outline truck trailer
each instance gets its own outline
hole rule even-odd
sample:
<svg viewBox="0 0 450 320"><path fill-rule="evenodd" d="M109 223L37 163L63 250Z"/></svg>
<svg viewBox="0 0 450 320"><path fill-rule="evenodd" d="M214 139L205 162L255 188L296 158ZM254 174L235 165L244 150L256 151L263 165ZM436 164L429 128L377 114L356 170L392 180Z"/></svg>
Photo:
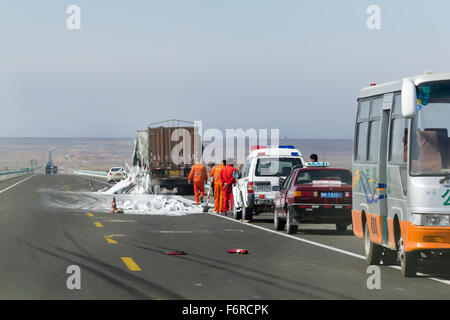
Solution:
<svg viewBox="0 0 450 320"><path fill-rule="evenodd" d="M193 194L193 187L189 184L187 179L195 160L195 156L201 148L200 140L198 135L198 131L193 122L178 120L168 120L166 121L150 124L146 130L139 130L137 133L136 143L133 160L133 165L138 166L146 170L150 175L154 190L164 189L171 190L177 189L178 194Z"/></svg>

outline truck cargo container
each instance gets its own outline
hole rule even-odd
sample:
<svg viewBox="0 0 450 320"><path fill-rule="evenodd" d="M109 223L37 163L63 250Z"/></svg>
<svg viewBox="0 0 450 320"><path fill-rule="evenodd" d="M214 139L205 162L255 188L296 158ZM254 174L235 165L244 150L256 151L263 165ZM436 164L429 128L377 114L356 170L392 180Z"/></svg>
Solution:
<svg viewBox="0 0 450 320"><path fill-rule="evenodd" d="M198 131L193 122L189 122L180 120L170 120L166 121L150 124L147 130L139 130L137 134L133 165L137 165L147 170L150 175L154 189L164 188L170 190L177 188L178 194L193 194L193 188L188 183L187 179L193 164L197 146L194 139L198 138Z"/></svg>

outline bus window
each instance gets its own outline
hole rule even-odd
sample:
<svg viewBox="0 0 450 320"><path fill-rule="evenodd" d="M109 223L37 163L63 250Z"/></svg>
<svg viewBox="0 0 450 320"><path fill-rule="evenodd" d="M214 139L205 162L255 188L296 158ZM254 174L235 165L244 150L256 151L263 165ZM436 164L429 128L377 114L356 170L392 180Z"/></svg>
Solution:
<svg viewBox="0 0 450 320"><path fill-rule="evenodd" d="M393 118L391 125L391 131L389 151L389 162L398 163L405 163L407 160L407 152L404 151L407 147L407 120L403 118Z"/></svg>
<svg viewBox="0 0 450 320"><path fill-rule="evenodd" d="M367 157L367 145L368 123L371 102L370 98L366 100L361 100L359 101L357 121L356 129L355 146L355 152L354 159L357 161L366 161Z"/></svg>
<svg viewBox="0 0 450 320"><path fill-rule="evenodd" d="M449 147L450 115L450 81L443 81L435 83L423 84L417 89L420 95L422 90L428 94L426 103L423 103L422 109L418 111L417 115L413 120L413 128L411 131L411 154L412 164L410 169L412 175L443 175L450 172L449 163L450 145Z"/></svg>
<svg viewBox="0 0 450 320"><path fill-rule="evenodd" d="M383 98L381 97L373 100L370 112L369 127L369 137L368 160L370 161L378 161L379 148L380 128L380 118L383 102Z"/></svg>
<svg viewBox="0 0 450 320"><path fill-rule="evenodd" d="M370 101L371 100L363 100L365 101L360 101L358 111L358 120L363 120L368 118L369 117Z"/></svg>
<svg viewBox="0 0 450 320"><path fill-rule="evenodd" d="M367 157L367 138L368 122L362 122L357 124L357 134L356 139L357 143L356 148L356 159L354 160L362 161L366 161Z"/></svg>

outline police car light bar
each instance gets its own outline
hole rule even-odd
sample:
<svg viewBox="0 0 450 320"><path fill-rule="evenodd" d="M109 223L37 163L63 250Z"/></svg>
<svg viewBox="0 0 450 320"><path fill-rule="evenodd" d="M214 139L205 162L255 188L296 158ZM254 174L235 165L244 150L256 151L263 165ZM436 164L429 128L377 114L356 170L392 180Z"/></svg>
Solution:
<svg viewBox="0 0 450 320"><path fill-rule="evenodd" d="M307 162L305 165L305 167L328 167L330 166L329 162L325 161L323 162Z"/></svg>
<svg viewBox="0 0 450 320"><path fill-rule="evenodd" d="M263 146L255 145L250 147L251 151L262 149L267 149L267 146Z"/></svg>
<svg viewBox="0 0 450 320"><path fill-rule="evenodd" d="M278 146L280 149L295 149L295 147L291 145L282 145Z"/></svg>

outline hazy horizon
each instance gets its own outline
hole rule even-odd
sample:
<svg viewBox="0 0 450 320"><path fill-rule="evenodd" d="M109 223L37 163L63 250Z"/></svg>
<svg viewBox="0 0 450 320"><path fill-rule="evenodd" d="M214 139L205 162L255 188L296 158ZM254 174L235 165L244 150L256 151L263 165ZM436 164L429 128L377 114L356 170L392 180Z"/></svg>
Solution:
<svg viewBox="0 0 450 320"><path fill-rule="evenodd" d="M411 0L378 0L375 4L380 8L380 29L371 31L366 24L371 15L366 11L374 2L370 0L337 1L325 0L310 2L291 0L280 1L268 0L229 1L211 0L139 0L123 2L77 0L75 4L70 1L49 0L35 1L18 0L1 2L0 36L4 41L0 56L0 137L133 137L137 129L144 128L150 123L169 119L202 120L205 128L280 129L280 136L312 138L352 139L359 90L373 83L383 83L423 73L426 69L437 73L448 71L449 41L443 41L450 26L448 15L450 3L442 1L422 2ZM66 23L70 16L66 11L72 3L80 7L80 30L69 30ZM426 39L427 47L418 50L417 39Z"/></svg>

